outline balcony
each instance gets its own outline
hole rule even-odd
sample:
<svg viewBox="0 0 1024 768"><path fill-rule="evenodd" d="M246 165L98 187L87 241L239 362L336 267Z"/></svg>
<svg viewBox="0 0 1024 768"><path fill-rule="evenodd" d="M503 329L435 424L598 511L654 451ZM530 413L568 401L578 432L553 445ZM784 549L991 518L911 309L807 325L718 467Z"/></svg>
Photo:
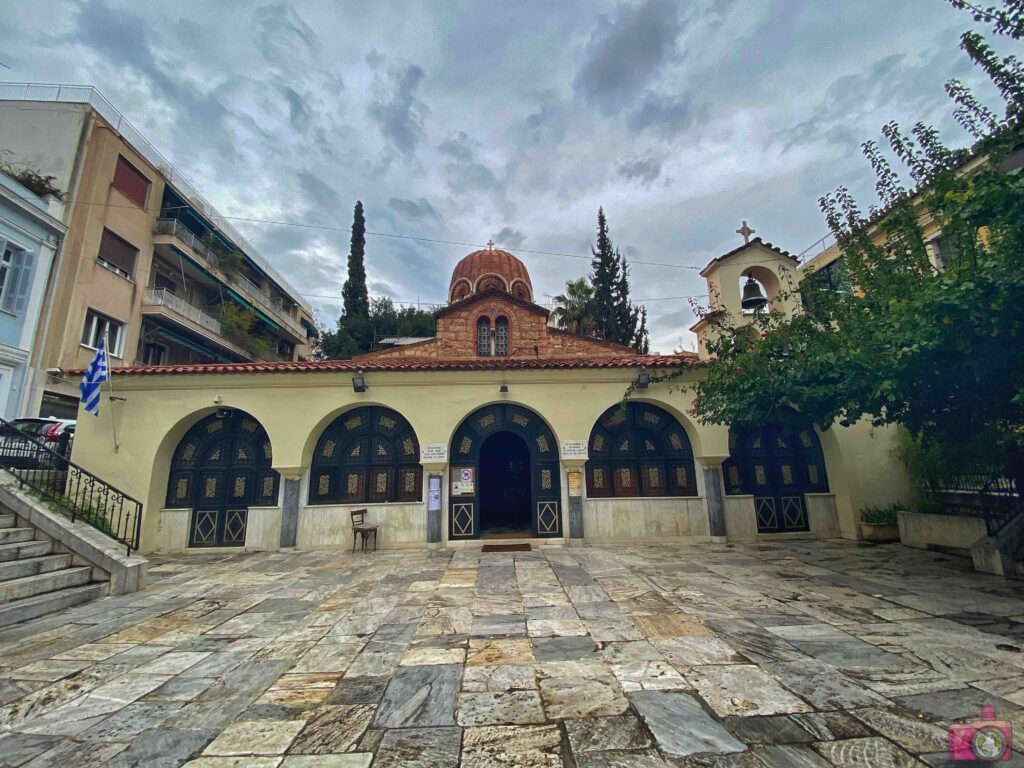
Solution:
<svg viewBox="0 0 1024 768"><path fill-rule="evenodd" d="M184 245L209 266L217 271L217 276L244 292L244 298L251 299L253 304L269 314L303 344L306 338L306 329L287 312L281 304L276 302L266 293L244 275L237 273L227 273L222 269L219 259L206 244L179 221L172 218L158 218L153 232L158 235L169 235Z"/></svg>
<svg viewBox="0 0 1024 768"><path fill-rule="evenodd" d="M219 336L222 335L221 325L218 320L165 289L146 289L143 301L143 306L151 306L164 307L189 320Z"/></svg>

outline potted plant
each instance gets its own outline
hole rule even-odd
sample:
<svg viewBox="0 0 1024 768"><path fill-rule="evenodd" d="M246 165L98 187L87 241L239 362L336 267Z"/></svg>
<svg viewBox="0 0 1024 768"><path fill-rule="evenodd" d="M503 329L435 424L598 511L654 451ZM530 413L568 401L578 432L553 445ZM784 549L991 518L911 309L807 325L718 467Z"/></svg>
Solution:
<svg viewBox="0 0 1024 768"><path fill-rule="evenodd" d="M873 542L884 542L899 541L900 537L897 517L897 513L905 509L903 505L893 504L886 507L868 506L860 510L860 529L862 539Z"/></svg>

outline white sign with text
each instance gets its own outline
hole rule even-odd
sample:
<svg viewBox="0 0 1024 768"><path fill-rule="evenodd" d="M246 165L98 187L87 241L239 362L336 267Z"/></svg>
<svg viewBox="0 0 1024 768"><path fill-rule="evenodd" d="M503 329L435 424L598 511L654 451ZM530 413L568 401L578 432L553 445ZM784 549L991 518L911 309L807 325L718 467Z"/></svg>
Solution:
<svg viewBox="0 0 1024 768"><path fill-rule="evenodd" d="M588 444L586 440L563 440L561 446L561 457L564 459L588 459Z"/></svg>

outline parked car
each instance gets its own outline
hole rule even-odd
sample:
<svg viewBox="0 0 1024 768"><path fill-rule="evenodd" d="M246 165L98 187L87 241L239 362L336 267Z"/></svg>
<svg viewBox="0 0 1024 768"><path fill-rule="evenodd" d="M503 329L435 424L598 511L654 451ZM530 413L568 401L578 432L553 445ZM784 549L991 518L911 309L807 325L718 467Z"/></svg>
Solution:
<svg viewBox="0 0 1024 768"><path fill-rule="evenodd" d="M31 440L39 442L51 450L66 456L70 456L70 446L76 427L76 420L51 417L16 419L10 423L14 430L4 428L0 433L0 465L19 468L33 468L43 466L51 466L54 462L52 455L37 449ZM21 438L16 432L25 435L29 439Z"/></svg>

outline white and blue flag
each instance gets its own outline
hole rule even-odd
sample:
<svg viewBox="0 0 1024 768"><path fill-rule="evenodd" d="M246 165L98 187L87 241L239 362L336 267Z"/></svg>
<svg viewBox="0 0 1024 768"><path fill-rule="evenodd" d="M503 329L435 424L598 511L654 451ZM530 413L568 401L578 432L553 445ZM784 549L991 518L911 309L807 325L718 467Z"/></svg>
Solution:
<svg viewBox="0 0 1024 768"><path fill-rule="evenodd" d="M101 339L95 356L85 371L80 387L82 394L81 398L85 411L97 416L99 415L101 384L109 379L108 359L106 350L105 339Z"/></svg>

